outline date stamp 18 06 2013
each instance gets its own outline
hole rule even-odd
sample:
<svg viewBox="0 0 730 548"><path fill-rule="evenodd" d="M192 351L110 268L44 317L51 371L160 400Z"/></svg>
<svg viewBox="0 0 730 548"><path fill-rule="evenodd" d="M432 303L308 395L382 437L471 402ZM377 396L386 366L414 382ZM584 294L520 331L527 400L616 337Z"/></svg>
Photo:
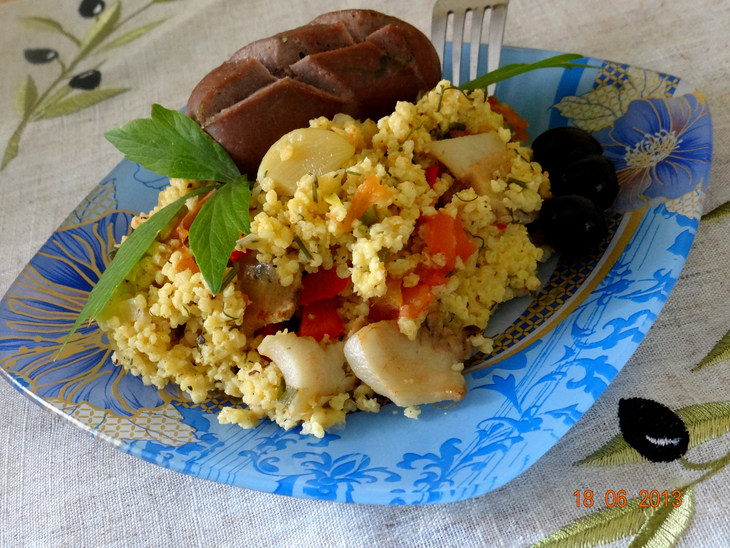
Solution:
<svg viewBox="0 0 730 548"><path fill-rule="evenodd" d="M641 490L639 493L640 500L637 506L645 508L663 506L670 507L668 506L679 507L682 503L682 494L680 490L658 492L658 490ZM625 490L620 490L617 492L613 490L608 490L605 494L605 506L610 507L618 506L623 507L628 503ZM578 490L572 495L576 497L576 506L592 507L594 503L594 493L591 489L582 491Z"/></svg>

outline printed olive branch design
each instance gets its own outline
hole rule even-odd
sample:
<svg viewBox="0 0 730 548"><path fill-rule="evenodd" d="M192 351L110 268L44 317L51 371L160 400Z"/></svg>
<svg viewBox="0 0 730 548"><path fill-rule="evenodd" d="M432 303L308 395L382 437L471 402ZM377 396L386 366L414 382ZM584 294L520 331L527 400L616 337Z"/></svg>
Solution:
<svg viewBox="0 0 730 548"><path fill-rule="evenodd" d="M697 371L706 367L713 366L730 358L730 331L728 331L713 348L691 371ZM718 221L725 218L730 217L730 202L726 202L705 214L701 216L701 222L705 223Z"/></svg>
<svg viewBox="0 0 730 548"><path fill-rule="evenodd" d="M104 53L133 41L162 23L165 19L156 20L122 34L114 39L107 41L116 31L154 5L175 0L152 0L122 19L122 5L120 0L107 7L103 0L82 0L77 11L81 16L96 21L81 40L69 32L56 20L46 17L25 17L20 20L26 27L43 32L59 34L71 41L79 49L71 62L65 63L57 50L48 48L27 49L23 52L26 60L35 65L59 63L60 73L44 91L40 93L33 77L29 74L20 85L15 97L15 106L21 120L7 143L0 167L0 172L19 154L20 142L23 133L29 123L74 113L126 92L131 88L100 88L101 80L100 64L90 70L74 75L77 66L93 54Z"/></svg>
<svg viewBox="0 0 730 548"><path fill-rule="evenodd" d="M695 479L667 491L663 505L661 494L656 506L645 497L632 498L598 510L575 521L535 544L531 548L582 548L604 544L632 536L629 548L651 547L656 548L672 548L691 525L696 505L695 487L725 469L730 463L730 452L724 456L708 462L692 462L684 456L689 449L730 432L730 402L713 402L685 407L675 412L657 402L640 398L619 400L619 424L621 432L597 451L580 461L575 465L606 466L645 462L677 462L688 471L704 473Z"/></svg>

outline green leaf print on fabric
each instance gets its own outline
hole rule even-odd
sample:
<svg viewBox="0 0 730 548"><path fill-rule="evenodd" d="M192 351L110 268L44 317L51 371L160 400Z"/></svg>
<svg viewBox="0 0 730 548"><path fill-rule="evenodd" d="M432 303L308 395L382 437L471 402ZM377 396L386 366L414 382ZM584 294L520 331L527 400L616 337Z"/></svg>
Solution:
<svg viewBox="0 0 730 548"><path fill-rule="evenodd" d="M131 88L110 88L106 89L97 89L90 91L81 92L55 104L56 105L50 105L39 115L37 119L48 119L74 113L121 94L129 90Z"/></svg>
<svg viewBox="0 0 730 548"><path fill-rule="evenodd" d="M61 24L53 19L44 17L25 17L20 20L28 28L29 28L45 32L56 33L63 35L72 41L75 45L80 46L80 40L65 30Z"/></svg>
<svg viewBox="0 0 730 548"><path fill-rule="evenodd" d="M532 546L531 548L582 548L612 542L638 533L646 521L651 509L640 507L641 498L635 498L627 501L625 506L621 507L617 505L610 508L605 508L579 519Z"/></svg>
<svg viewBox="0 0 730 548"><path fill-rule="evenodd" d="M707 367L716 365L726 360L730 359L730 331L728 331L713 348L691 371L697 371Z"/></svg>
<svg viewBox="0 0 730 548"><path fill-rule="evenodd" d="M727 203L722 204L709 212L701 216L701 222L714 221L722 219L730 216L730 202L725 202Z"/></svg>
<svg viewBox="0 0 730 548"><path fill-rule="evenodd" d="M32 77L28 75L16 92L15 101L15 107L17 112L21 118L25 118L26 116L31 110L38 98L38 93L36 85Z"/></svg>
<svg viewBox="0 0 730 548"><path fill-rule="evenodd" d="M675 495L680 491L675 491L665 505L659 504L654 510L627 548L673 548L691 524L695 511L694 489L690 487L681 492L681 499Z"/></svg>
<svg viewBox="0 0 730 548"><path fill-rule="evenodd" d="M161 19L152 22L126 33L110 42L104 46L100 48L99 52L105 52L121 46L133 41L139 38L151 30L163 23L167 19Z"/></svg>

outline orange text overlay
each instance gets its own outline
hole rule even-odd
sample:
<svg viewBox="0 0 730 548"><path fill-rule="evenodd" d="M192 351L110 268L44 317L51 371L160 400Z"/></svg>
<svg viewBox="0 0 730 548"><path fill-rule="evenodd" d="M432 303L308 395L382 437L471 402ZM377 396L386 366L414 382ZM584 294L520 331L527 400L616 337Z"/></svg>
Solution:
<svg viewBox="0 0 730 548"><path fill-rule="evenodd" d="M639 507L648 508L650 507L655 508L661 506L670 507L668 506L679 507L682 503L682 493L678 489L671 492L667 490L661 492L657 490L641 490L639 493ZM616 506L621 507L625 506L629 501L625 490L614 491L609 489L605 494L604 500L606 507L612 507ZM576 506L592 507L598 496L591 490L587 490L581 491L579 490L572 494L576 497Z"/></svg>

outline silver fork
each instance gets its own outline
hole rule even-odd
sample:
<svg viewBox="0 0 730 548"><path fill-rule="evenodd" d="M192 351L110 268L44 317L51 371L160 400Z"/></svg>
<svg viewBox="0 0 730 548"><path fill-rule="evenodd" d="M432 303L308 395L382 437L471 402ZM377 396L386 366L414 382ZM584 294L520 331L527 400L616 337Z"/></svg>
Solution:
<svg viewBox="0 0 730 548"><path fill-rule="evenodd" d="M452 85L458 86L460 77L462 45L466 36L465 25L467 14L471 14L470 38L470 66L469 70L470 80L476 78L480 49L483 22L486 11L490 12L488 41L487 70L491 71L499 67L508 5L509 0L496 0L486 1L475 7L479 0L437 0L433 9L432 19L431 38L441 60L442 68L445 63L445 48L449 15L453 15L452 62ZM488 94L493 96L496 84L488 86Z"/></svg>

